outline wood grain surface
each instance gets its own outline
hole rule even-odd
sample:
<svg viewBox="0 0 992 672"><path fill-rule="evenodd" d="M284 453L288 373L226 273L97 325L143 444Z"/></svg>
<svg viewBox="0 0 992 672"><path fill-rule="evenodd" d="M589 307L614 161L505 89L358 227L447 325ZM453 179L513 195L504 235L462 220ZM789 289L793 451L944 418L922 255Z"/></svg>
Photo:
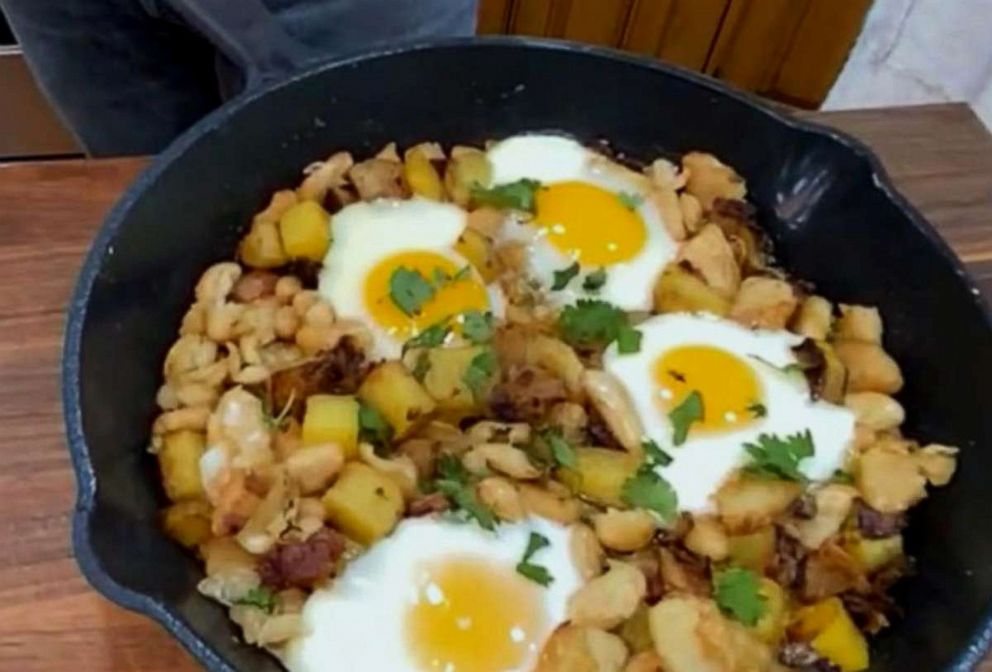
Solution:
<svg viewBox="0 0 992 672"><path fill-rule="evenodd" d="M63 437L60 402L59 365L64 309L85 249L108 209L145 162L132 159L0 165L0 428L0 493L4 494L0 515L0 672L34 672L181 671L197 669L195 663L155 623L111 605L87 586L77 570L69 546L69 522L74 499L74 485ZM805 115L858 135L879 153L899 188L931 220L967 264L987 298L992 296L992 138L965 105L940 106ZM992 672L992 662L986 661L981 672Z"/></svg>

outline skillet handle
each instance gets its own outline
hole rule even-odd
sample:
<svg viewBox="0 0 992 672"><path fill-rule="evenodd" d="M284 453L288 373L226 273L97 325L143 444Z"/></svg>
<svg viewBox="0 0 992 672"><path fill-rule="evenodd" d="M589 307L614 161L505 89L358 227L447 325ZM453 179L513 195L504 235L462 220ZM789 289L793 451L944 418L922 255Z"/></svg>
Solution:
<svg viewBox="0 0 992 672"><path fill-rule="evenodd" d="M299 72L305 64L316 56L310 49L290 36L260 0L167 0L167 4L195 29L212 43L244 73L244 90L251 90L271 81Z"/></svg>

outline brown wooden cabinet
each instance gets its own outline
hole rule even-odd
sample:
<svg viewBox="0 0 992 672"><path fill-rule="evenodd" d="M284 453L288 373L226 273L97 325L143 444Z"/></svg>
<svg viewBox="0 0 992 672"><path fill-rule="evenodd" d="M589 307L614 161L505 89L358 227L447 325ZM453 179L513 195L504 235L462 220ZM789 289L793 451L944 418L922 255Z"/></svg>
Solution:
<svg viewBox="0 0 992 672"><path fill-rule="evenodd" d="M872 0L481 0L479 29L483 33L507 33L546 36L612 46L655 57L721 78L739 87L801 107L814 108L820 105L839 73L858 34Z"/></svg>

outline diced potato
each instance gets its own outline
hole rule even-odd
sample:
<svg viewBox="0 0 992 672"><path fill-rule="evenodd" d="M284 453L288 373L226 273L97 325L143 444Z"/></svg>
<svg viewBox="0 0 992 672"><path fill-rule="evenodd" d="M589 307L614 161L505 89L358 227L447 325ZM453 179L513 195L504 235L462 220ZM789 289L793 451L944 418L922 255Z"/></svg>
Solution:
<svg viewBox="0 0 992 672"><path fill-rule="evenodd" d="M729 544L726 532L718 521L711 517L700 516L694 519L693 526L684 539L685 547L697 554L708 558L716 562L726 559L729 553Z"/></svg>
<svg viewBox="0 0 992 672"><path fill-rule="evenodd" d="M765 610L761 617L754 626L750 628L754 635L769 645L774 645L780 641L785 631L787 612L787 597L782 587L773 580L764 577L760 579L759 593L764 599Z"/></svg>
<svg viewBox="0 0 992 672"><path fill-rule="evenodd" d="M728 557L731 564L746 568L760 574L764 572L775 550L776 536L775 529L771 526L766 526L748 534L732 535L728 537Z"/></svg>
<svg viewBox="0 0 992 672"><path fill-rule="evenodd" d="M571 492L567 487L555 481L550 481L543 487L529 483L519 483L518 488L521 505L527 514L553 521L565 526L573 524L580 519L582 512L582 504Z"/></svg>
<svg viewBox="0 0 992 672"><path fill-rule="evenodd" d="M776 278L753 276L744 280L729 312L729 318L751 328L784 329L795 311L798 301L793 288L788 282Z"/></svg>
<svg viewBox="0 0 992 672"><path fill-rule="evenodd" d="M457 414L466 414L479 409L479 404L472 392L464 382L464 376L473 359L485 349L480 346L436 348L408 353L408 359L417 362L421 356L426 356L429 366L422 382L423 386L436 402L439 410Z"/></svg>
<svg viewBox="0 0 992 672"><path fill-rule="evenodd" d="M901 535L897 534L892 536L879 539L867 539L859 536L845 545L846 550L868 574L872 573L896 560L903 555L903 539Z"/></svg>
<svg viewBox="0 0 992 672"><path fill-rule="evenodd" d="M423 145L419 145L410 149L405 153L403 173L406 182L412 194L436 201L443 200L444 192L441 178L431 161Z"/></svg>
<svg viewBox="0 0 992 672"><path fill-rule="evenodd" d="M319 262L323 261L330 243L330 216L321 205L314 201L302 201L291 208L279 219L279 229L284 251L289 257L307 259Z"/></svg>
<svg viewBox="0 0 992 672"><path fill-rule="evenodd" d="M494 346L500 360L506 366L515 365L541 366L563 382L571 396L578 396L582 393L584 366L573 348L559 339L524 328L497 329L494 341Z"/></svg>
<svg viewBox="0 0 992 672"><path fill-rule="evenodd" d="M723 317L730 311L731 301L709 286L691 272L678 265L669 265L657 279L653 292L654 309L660 313L683 312L706 312Z"/></svg>
<svg viewBox="0 0 992 672"><path fill-rule="evenodd" d="M805 298L793 318L791 328L793 332L818 341L826 340L830 332L832 320L832 307L830 301L820 296L812 295Z"/></svg>
<svg viewBox="0 0 992 672"><path fill-rule="evenodd" d="M846 340L835 342L833 346L836 353L848 370L848 392L873 391L892 395L903 387L903 376L897 363L878 344Z"/></svg>
<svg viewBox="0 0 992 672"><path fill-rule="evenodd" d="M813 494L816 514L811 518L791 521L789 527L790 533L808 549L817 549L828 539L838 532L851 511L853 503L858 494L857 490L851 486L832 482L820 488Z"/></svg>
<svg viewBox="0 0 992 672"><path fill-rule="evenodd" d="M610 630L617 627L633 615L646 596L646 578L640 569L631 564L610 560L608 571L586 583L583 587L573 593L568 600L567 614L569 622L578 625L595 627Z"/></svg>
<svg viewBox="0 0 992 672"><path fill-rule="evenodd" d="M855 413L857 423L873 431L886 431L898 427L905 420L905 412L900 403L890 396L875 392L859 392L846 395L844 399L844 405Z"/></svg>
<svg viewBox="0 0 992 672"><path fill-rule="evenodd" d="M472 228L465 228L455 245L455 251L465 257L480 274L487 283L493 282L499 274L499 270L495 261L493 250L493 242L489 237Z"/></svg>
<svg viewBox="0 0 992 672"><path fill-rule="evenodd" d="M352 459L358 455L359 424L359 403L353 395L312 395L306 399L306 410L303 422L301 440L303 446L311 446L330 443L338 444L342 450L346 459Z"/></svg>
<svg viewBox="0 0 992 672"><path fill-rule="evenodd" d="M922 472L931 485L940 487L948 484L956 471L958 448L939 444L929 444L915 453Z"/></svg>
<svg viewBox="0 0 992 672"><path fill-rule="evenodd" d="M847 386L848 373L845 367L829 343L822 341L812 341L823 359L823 365L814 386L814 391L819 398L837 404L842 404Z"/></svg>
<svg viewBox="0 0 992 672"><path fill-rule="evenodd" d="M404 509L404 498L397 484L389 477L362 463L352 462L347 464L336 482L325 494L322 499L328 521L349 537L360 543L368 545L388 534L395 526Z"/></svg>
<svg viewBox="0 0 992 672"><path fill-rule="evenodd" d="M744 179L731 167L723 163L711 154L699 152L691 152L683 156L682 161L683 170L687 172L686 192L697 197L705 210L710 210L713 206L713 202L718 198L743 200L746 195L746 185Z"/></svg>
<svg viewBox="0 0 992 672"><path fill-rule="evenodd" d="M205 437L203 433L189 430L180 430L165 435L158 456L165 491L170 500L175 501L200 498L204 496L204 490L201 479L199 461L205 450Z"/></svg>
<svg viewBox="0 0 992 672"><path fill-rule="evenodd" d="M653 651L653 643L651 636L649 618L649 609L647 605L642 603L630 618L621 625L617 633L625 642L630 650L635 653L649 650Z"/></svg>
<svg viewBox="0 0 992 672"><path fill-rule="evenodd" d="M741 272L734 255L734 251L720 227L714 224L706 224L696 235L683 245L679 253L679 260L689 264L703 279L707 285L724 296L729 298L735 295L741 283Z"/></svg>
<svg viewBox="0 0 992 672"><path fill-rule="evenodd" d="M566 624L555 630L545 644L536 665L535 672L620 672L627 659L627 650L622 640L617 636L599 629Z"/></svg>
<svg viewBox="0 0 992 672"><path fill-rule="evenodd" d="M841 315L834 327L834 340L854 340L881 345L883 327L880 314L877 308L864 306L840 304Z"/></svg>
<svg viewBox="0 0 992 672"><path fill-rule="evenodd" d="M398 440L402 438L413 431L427 420L436 407L436 402L400 361L388 361L379 365L370 372L358 390L358 397L381 414L392 427Z"/></svg>
<svg viewBox="0 0 992 672"><path fill-rule="evenodd" d="M165 530L168 535L187 548L193 548L207 541L211 535L211 511L209 506L204 500L187 500L173 504L164 510L162 516L162 523Z"/></svg>
<svg viewBox="0 0 992 672"><path fill-rule="evenodd" d="M867 668L869 663L869 656L867 643L863 635L854 624L839 598L833 597L799 610L791 627L794 636L809 642L813 649L846 672L859 672Z"/></svg>
<svg viewBox="0 0 992 672"><path fill-rule="evenodd" d="M306 447L292 453L284 462L287 475L297 486L301 494L308 495L323 492L343 466L345 459L342 447L337 443L326 443Z"/></svg>
<svg viewBox="0 0 992 672"><path fill-rule="evenodd" d="M277 222L256 220L252 225L249 231L242 240L239 247L239 257L249 267L262 269L273 268L285 265L290 260L283 247Z"/></svg>
<svg viewBox="0 0 992 672"><path fill-rule="evenodd" d="M469 204L471 197L471 191L474 186L488 187L491 181L492 167L484 152L474 148L457 147L452 150L450 159L445 172L444 184L452 201L464 207Z"/></svg>
<svg viewBox="0 0 992 672"><path fill-rule="evenodd" d="M907 451L903 452L890 449L885 446L877 446L865 451L856 462L854 473L856 485L865 501L873 508L884 513L898 513L906 510L926 495L925 487L926 479L921 471L918 459Z"/></svg>
<svg viewBox="0 0 992 672"><path fill-rule="evenodd" d="M715 497L718 510L725 527L731 532L741 533L755 530L772 522L775 517L784 512L803 490L798 483L782 480L770 480L744 477L729 481L720 488Z"/></svg>
<svg viewBox="0 0 992 672"><path fill-rule="evenodd" d="M625 451L588 447L580 447L575 450L577 463L574 469L560 469L557 473L557 478L570 487L576 493L602 506L626 507L620 495L624 484L639 468L641 461L639 457Z"/></svg>

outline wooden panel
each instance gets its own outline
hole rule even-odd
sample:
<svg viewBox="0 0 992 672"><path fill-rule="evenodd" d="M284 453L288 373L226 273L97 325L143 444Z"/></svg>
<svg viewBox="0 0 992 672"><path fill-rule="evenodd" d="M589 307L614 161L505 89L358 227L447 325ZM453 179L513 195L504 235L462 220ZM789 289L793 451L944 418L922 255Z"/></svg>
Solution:
<svg viewBox="0 0 992 672"><path fill-rule="evenodd" d="M783 65L769 93L777 98L808 107L817 107L825 98L844 65L861 29L872 0L812 0L810 5L783 60Z"/></svg>
<svg viewBox="0 0 992 672"><path fill-rule="evenodd" d="M758 91L769 89L777 74L784 56L787 51L809 5L811 0L732 0L709 61L706 65L707 72L747 90Z"/></svg>
<svg viewBox="0 0 992 672"><path fill-rule="evenodd" d="M630 9L633 0L571 0L563 5L562 20L563 32L554 35L582 42L612 46L618 45L622 38Z"/></svg>
<svg viewBox="0 0 992 672"><path fill-rule="evenodd" d="M703 69L728 7L731 0L675 0L674 5L656 55L664 60L696 70Z"/></svg>
<svg viewBox="0 0 992 672"><path fill-rule="evenodd" d="M510 21L510 32L517 34L543 36L548 35L549 27L554 0L515 0Z"/></svg>
<svg viewBox="0 0 992 672"><path fill-rule="evenodd" d="M80 154L82 149L57 117L37 86L19 49L15 47L0 47L0 89L3 93L0 109L0 157L24 157L51 154Z"/></svg>
<svg viewBox="0 0 992 672"><path fill-rule="evenodd" d="M656 55L676 0L634 0L622 43L624 49L647 55Z"/></svg>
<svg viewBox="0 0 992 672"><path fill-rule="evenodd" d="M512 0L481 0L478 12L478 33L485 34L503 33L507 31L509 24L510 11L512 7Z"/></svg>

